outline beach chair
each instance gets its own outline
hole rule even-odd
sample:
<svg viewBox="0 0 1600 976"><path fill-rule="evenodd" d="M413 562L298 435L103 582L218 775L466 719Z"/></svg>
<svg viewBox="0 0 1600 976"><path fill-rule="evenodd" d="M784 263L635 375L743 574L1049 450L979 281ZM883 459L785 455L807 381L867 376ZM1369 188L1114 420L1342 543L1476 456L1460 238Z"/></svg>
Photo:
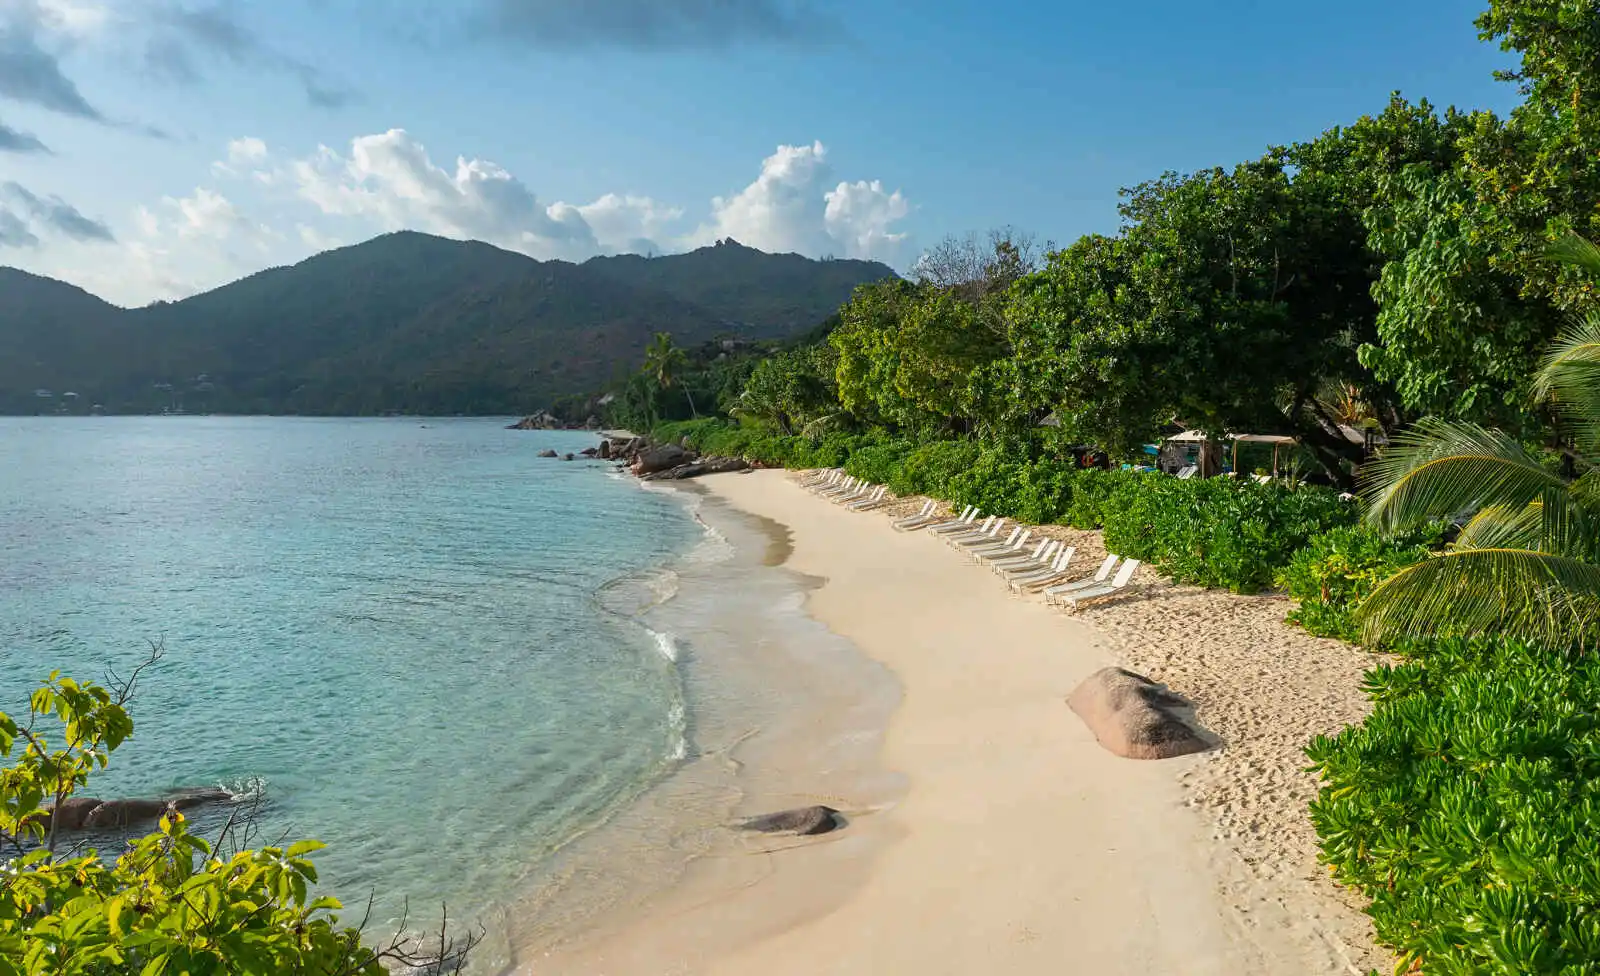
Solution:
<svg viewBox="0 0 1600 976"><path fill-rule="evenodd" d="M860 506L872 505L882 502L887 493L887 486L880 486L871 490L863 497L853 500L847 500L840 503L853 510L859 510Z"/></svg>
<svg viewBox="0 0 1600 976"><path fill-rule="evenodd" d="M870 511L894 504L901 500L896 496L889 493L886 487L883 494L876 500L866 503L856 503L849 506L855 511Z"/></svg>
<svg viewBox="0 0 1600 976"><path fill-rule="evenodd" d="M942 536L955 535L971 531L982 514L975 506L970 506L959 520L948 521L927 527L928 534ZM989 522L984 522L986 528ZM993 521L992 516L988 521Z"/></svg>
<svg viewBox="0 0 1600 976"><path fill-rule="evenodd" d="M969 555L973 557L975 561L981 563L991 558L998 558L1022 554L1032 534L1032 530L1023 530L1019 533L1014 533L1005 544L982 546L972 546L964 547Z"/></svg>
<svg viewBox="0 0 1600 976"><path fill-rule="evenodd" d="M848 498L852 498L864 492L866 484L864 480L852 477L848 477L836 487L819 492L820 496L832 501L838 501Z"/></svg>
<svg viewBox="0 0 1600 976"><path fill-rule="evenodd" d="M1083 589L1104 583L1110 576L1122 558L1113 554L1107 556L1093 576L1044 588L1043 593L1048 603L1057 603L1060 596L1078 589Z"/></svg>
<svg viewBox="0 0 1600 976"><path fill-rule="evenodd" d="M801 479L801 486L813 491L825 486L833 484L843 477L842 469L834 468L832 469L821 469L812 472Z"/></svg>
<svg viewBox="0 0 1600 976"><path fill-rule="evenodd" d="M1031 552L1025 551L1015 555L993 557L979 560L985 562L992 571L999 573L1008 568L1021 567L1035 568L1046 563L1053 554L1057 543L1053 540L1046 538L1036 540Z"/></svg>
<svg viewBox="0 0 1600 976"><path fill-rule="evenodd" d="M1194 465L1190 465L1183 468L1178 472L1177 477L1181 480L1188 480L1192 478L1197 474L1198 466Z"/></svg>
<svg viewBox="0 0 1600 976"><path fill-rule="evenodd" d="M1032 554L1020 557L989 560L990 569L1003 577L1013 573L1020 574L1033 572L1048 567L1059 549L1064 544L1047 538L1040 541Z"/></svg>
<svg viewBox="0 0 1600 976"><path fill-rule="evenodd" d="M1008 589L1020 593L1041 590L1066 580L1069 573L1069 566L1075 554L1075 547L1067 546L1059 550L1049 567L1029 573L1008 575L1007 580Z"/></svg>
<svg viewBox="0 0 1600 976"><path fill-rule="evenodd" d="M987 544L995 541L1005 524L1005 520L994 516L990 516L985 519L980 528L960 530L948 533L940 533L941 537L949 544L955 546L964 542L971 542L981 544Z"/></svg>
<svg viewBox="0 0 1600 976"><path fill-rule="evenodd" d="M991 546L1001 543L1000 534L1006 524L1006 520L996 518L988 531L974 535L962 535L947 537L946 541L953 549L966 550ZM1002 541L1008 545L1023 531L1021 525L1012 527L1011 534Z"/></svg>
<svg viewBox="0 0 1600 976"><path fill-rule="evenodd" d="M917 515L899 519L891 523L894 528L899 531L911 531L931 524L938 518L933 514L937 503L930 499L924 505Z"/></svg>
<svg viewBox="0 0 1600 976"><path fill-rule="evenodd" d="M1076 590L1061 595L1062 601L1074 611L1078 609L1085 603L1112 595L1126 587L1140 564L1140 560L1130 559L1125 561L1111 582Z"/></svg>

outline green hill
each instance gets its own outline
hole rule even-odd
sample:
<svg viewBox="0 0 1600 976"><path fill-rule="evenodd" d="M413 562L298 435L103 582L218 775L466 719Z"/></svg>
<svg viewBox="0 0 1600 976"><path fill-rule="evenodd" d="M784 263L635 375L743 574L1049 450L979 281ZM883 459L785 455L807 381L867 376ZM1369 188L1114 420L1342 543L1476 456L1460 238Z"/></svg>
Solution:
<svg viewBox="0 0 1600 976"><path fill-rule="evenodd" d="M638 363L652 333L666 330L685 346L719 337L784 338L814 327L846 300L856 285L894 274L883 264L768 254L730 242L667 258L603 257L580 264L538 261L484 244L402 232L321 254L290 267L270 269L182 301L121 310L65 283L0 267L0 414L56 411L66 391L78 394L66 408L81 413L97 402L108 412L149 412L176 405L192 411L325 414L426 413L504 414L532 412L560 395L590 391Z"/></svg>

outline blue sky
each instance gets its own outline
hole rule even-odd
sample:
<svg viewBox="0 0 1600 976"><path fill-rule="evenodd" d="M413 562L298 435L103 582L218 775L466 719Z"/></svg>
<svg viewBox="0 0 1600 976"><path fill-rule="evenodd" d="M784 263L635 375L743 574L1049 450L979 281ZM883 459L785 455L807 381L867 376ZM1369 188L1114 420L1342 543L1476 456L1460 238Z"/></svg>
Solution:
<svg viewBox="0 0 1600 976"><path fill-rule="evenodd" d="M1472 22L1484 0L1349 0L1341 4L1288 4L1261 0L1011 3L797 0L240 0L0 0L0 147L0 250L0 262L71 281L124 305L174 297L399 227L488 240L545 259L626 250L679 250L725 236L768 249L881 258L902 269L943 236L1011 224L1061 243L1116 226L1117 188L1173 170L1231 164L1382 108L1390 90L1464 107L1510 108L1515 92L1490 77L1506 57L1476 38Z"/></svg>

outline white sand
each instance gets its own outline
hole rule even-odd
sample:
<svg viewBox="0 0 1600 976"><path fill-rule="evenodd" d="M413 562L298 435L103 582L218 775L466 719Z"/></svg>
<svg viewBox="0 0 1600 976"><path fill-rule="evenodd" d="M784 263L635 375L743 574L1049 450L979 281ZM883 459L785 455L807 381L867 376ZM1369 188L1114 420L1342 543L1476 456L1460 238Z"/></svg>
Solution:
<svg viewBox="0 0 1600 976"><path fill-rule="evenodd" d="M571 973L852 974L1357 974L1378 962L1362 919L1317 872L1302 811L1311 785L1298 750L1308 735L1360 717L1358 681L1363 657L1333 642L1311 640L1280 624L1283 605L1146 584L1140 596L1073 616L1012 595L995 576L927 533L896 533L882 515L850 512L802 490L782 471L705 479L711 494L792 530L791 569L827 580L810 596L809 612L892 670L905 691L885 738L883 764L909 780L903 802L860 815L846 830L774 856L774 871L738 894L651 916L609 938L606 952L570 958L545 971ZM1200 720L1230 743L1221 753L1161 762L1124 761L1104 751L1063 701L1083 677L1111 663L1131 665L1196 700ZM720 919L749 934L710 953L692 933L716 930ZM1093 535L1076 533L1084 568L1097 561ZM849 884L828 882L842 852L851 856ZM764 926L758 920L770 907L799 904L809 911L773 914Z"/></svg>

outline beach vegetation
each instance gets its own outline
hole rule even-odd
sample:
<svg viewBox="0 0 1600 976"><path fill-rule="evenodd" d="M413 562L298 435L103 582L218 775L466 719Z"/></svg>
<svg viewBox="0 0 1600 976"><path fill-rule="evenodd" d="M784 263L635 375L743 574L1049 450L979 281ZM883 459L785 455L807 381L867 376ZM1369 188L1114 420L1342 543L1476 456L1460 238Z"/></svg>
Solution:
<svg viewBox="0 0 1600 976"><path fill-rule="evenodd" d="M1314 635L1337 638L1354 643L1362 638L1354 613L1374 589L1398 571L1420 562L1442 546L1447 527L1442 523L1434 523L1395 537L1366 526L1342 526L1312 537L1305 545L1294 552L1276 578L1277 586L1298 603L1286 618Z"/></svg>
<svg viewBox="0 0 1600 976"><path fill-rule="evenodd" d="M115 974L218 976L275 976L291 972L311 976L380 976L393 970L435 975L459 972L473 939L453 943L442 930L436 943L425 947L402 936L378 943L341 918L339 900L315 891L318 875L311 856L323 846L312 839L251 849L239 844L248 818L231 817L214 838L201 837L182 813L169 808L154 832L127 840L116 852L87 848L48 811L62 810L135 732L127 706L138 672L114 689L52 673L30 695L26 716L0 715L0 972L0 976L111 976Z"/></svg>

